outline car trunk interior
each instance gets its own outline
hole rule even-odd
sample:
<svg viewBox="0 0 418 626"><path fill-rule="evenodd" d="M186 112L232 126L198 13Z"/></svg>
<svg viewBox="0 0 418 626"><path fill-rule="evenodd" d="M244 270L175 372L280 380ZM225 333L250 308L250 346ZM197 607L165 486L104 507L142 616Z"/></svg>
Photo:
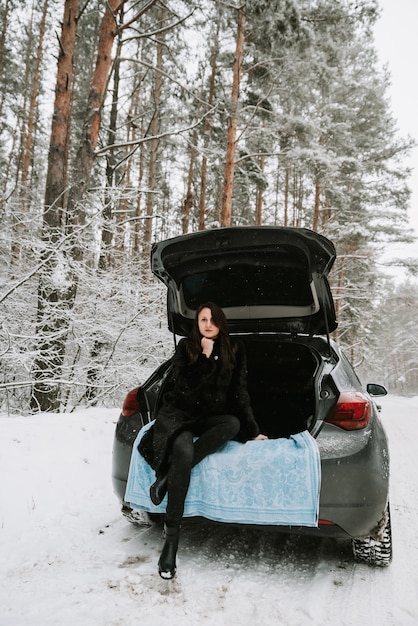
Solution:
<svg viewBox="0 0 418 626"><path fill-rule="evenodd" d="M248 372L247 377L248 385L253 411L262 433L272 438L286 437L306 429L312 422L315 410L315 380L319 361L310 348L304 344L291 341L281 341L276 337L267 335L262 337L258 336L244 338L246 347Z"/></svg>

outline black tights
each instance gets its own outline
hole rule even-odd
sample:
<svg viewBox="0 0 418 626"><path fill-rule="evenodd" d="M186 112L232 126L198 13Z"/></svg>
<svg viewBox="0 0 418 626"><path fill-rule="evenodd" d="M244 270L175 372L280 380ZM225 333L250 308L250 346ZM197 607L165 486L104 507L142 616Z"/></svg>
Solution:
<svg viewBox="0 0 418 626"><path fill-rule="evenodd" d="M207 456L217 450L236 435L240 428L240 423L237 417L230 415L218 415L199 420L193 430L184 431L174 440L171 452L171 463L168 475L168 500L166 512L167 522L178 523L183 516L184 504L190 481L191 469ZM196 436L200 437L194 442L192 438Z"/></svg>

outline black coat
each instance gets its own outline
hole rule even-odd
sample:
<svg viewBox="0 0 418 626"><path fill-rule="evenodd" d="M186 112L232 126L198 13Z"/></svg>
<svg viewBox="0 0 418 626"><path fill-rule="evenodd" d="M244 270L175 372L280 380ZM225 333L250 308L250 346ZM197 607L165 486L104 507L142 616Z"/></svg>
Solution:
<svg viewBox="0 0 418 626"><path fill-rule="evenodd" d="M230 414L236 416L240 420L241 428L235 439L241 442L245 442L259 435L259 428L256 422L251 408L246 379L246 358L244 345L240 340L230 340L237 346L235 367L231 370L223 368L217 340L212 354L209 358L201 354L195 364L191 364L186 348L188 339L182 339L179 343L173 359L168 386L164 394L162 405L157 414L155 423L142 439L138 447L139 451L153 468L162 472L166 470L166 465L172 443L178 434L185 430L193 430L193 423L207 416Z"/></svg>

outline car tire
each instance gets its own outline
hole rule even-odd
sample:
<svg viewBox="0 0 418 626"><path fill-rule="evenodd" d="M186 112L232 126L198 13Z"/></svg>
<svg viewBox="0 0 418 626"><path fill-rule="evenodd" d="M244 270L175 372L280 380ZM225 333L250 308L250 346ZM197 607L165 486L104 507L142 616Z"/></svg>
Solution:
<svg viewBox="0 0 418 626"><path fill-rule="evenodd" d="M360 538L356 538L352 540L352 548L354 557L356 561L366 563L369 565L377 567L387 567L390 563L392 559L392 538L390 512L390 508L388 503L384 516L373 533L369 536Z"/></svg>

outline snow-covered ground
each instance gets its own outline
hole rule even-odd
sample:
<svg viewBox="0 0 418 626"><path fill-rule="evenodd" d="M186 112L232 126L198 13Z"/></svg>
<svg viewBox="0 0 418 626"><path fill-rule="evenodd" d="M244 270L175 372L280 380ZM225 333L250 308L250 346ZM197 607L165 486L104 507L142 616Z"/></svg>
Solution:
<svg viewBox="0 0 418 626"><path fill-rule="evenodd" d="M418 470L416 460L418 436L418 398L388 397L382 400L382 418L389 436L391 455L391 494L394 558L390 568L374 569L352 561L349 542L295 536L200 523L188 524L183 529L178 558L178 576L171 582L160 580L156 566L162 542L160 527L134 526L122 518L111 484L111 447L118 410L91 409L66 415L42 415L31 417L0 417L0 626L162 626L235 626L320 626L329 625L406 626L418 624Z"/></svg>

